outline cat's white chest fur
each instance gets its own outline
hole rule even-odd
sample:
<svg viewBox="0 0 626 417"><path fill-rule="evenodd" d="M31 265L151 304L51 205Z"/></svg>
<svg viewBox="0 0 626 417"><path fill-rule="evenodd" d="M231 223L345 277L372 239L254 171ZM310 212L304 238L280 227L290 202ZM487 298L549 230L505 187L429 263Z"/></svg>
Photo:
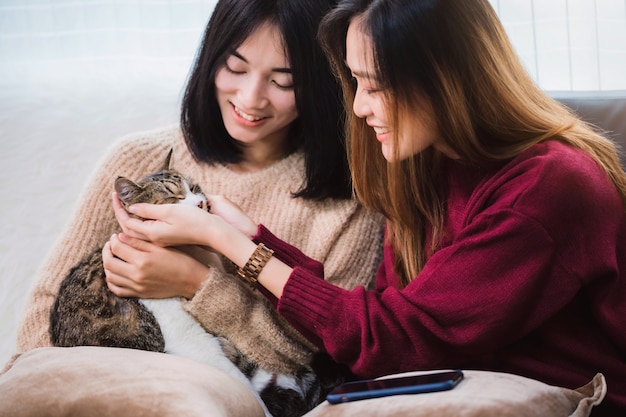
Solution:
<svg viewBox="0 0 626 417"><path fill-rule="evenodd" d="M181 298L168 298L166 299L140 299L141 303L152 312L160 326L165 342L165 353L177 355L198 361L219 369L237 379L250 389L257 398L267 416L272 417L250 381L224 354L217 338L204 330L198 322L184 310Z"/></svg>

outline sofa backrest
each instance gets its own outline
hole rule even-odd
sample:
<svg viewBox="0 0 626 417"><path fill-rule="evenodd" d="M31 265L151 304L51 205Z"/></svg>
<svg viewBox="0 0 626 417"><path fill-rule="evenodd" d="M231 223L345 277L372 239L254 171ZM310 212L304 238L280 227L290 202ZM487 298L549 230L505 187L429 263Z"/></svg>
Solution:
<svg viewBox="0 0 626 417"><path fill-rule="evenodd" d="M621 153L622 166L626 167L626 90L618 91L550 92L550 95L558 100L576 112L580 117L588 122L593 124L606 131L608 136L616 143Z"/></svg>

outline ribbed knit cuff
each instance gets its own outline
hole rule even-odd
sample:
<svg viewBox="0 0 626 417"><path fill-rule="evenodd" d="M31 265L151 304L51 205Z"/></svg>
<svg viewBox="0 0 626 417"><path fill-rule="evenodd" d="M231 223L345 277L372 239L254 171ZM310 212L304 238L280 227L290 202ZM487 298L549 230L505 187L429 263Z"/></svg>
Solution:
<svg viewBox="0 0 626 417"><path fill-rule="evenodd" d="M324 281L321 277L313 275L303 268L295 267L283 290L283 294L278 301L277 310L282 315L308 339L320 348L324 348L322 334L336 316L334 311L337 306L336 300L341 298L340 294L347 291Z"/></svg>

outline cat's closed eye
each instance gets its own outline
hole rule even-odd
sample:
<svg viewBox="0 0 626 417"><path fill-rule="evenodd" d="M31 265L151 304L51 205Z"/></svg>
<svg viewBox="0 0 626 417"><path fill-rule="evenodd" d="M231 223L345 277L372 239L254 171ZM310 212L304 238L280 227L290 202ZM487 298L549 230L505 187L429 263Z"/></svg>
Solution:
<svg viewBox="0 0 626 417"><path fill-rule="evenodd" d="M176 183L170 180L169 181L165 181L163 182L163 186L171 196L180 199L184 198L184 189L182 189L179 183Z"/></svg>

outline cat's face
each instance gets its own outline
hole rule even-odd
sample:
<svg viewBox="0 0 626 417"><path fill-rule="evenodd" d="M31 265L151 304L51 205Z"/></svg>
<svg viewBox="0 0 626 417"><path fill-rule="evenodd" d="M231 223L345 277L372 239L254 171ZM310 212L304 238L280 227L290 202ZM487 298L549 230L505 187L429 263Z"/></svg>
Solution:
<svg viewBox="0 0 626 417"><path fill-rule="evenodd" d="M171 150L162 168L156 172L135 183L135 182L124 177L118 177L115 182L114 188L124 207L127 208L133 204L140 203L163 204L180 204L195 205L207 211L207 200L205 196L198 185L194 183L177 171L170 168Z"/></svg>

